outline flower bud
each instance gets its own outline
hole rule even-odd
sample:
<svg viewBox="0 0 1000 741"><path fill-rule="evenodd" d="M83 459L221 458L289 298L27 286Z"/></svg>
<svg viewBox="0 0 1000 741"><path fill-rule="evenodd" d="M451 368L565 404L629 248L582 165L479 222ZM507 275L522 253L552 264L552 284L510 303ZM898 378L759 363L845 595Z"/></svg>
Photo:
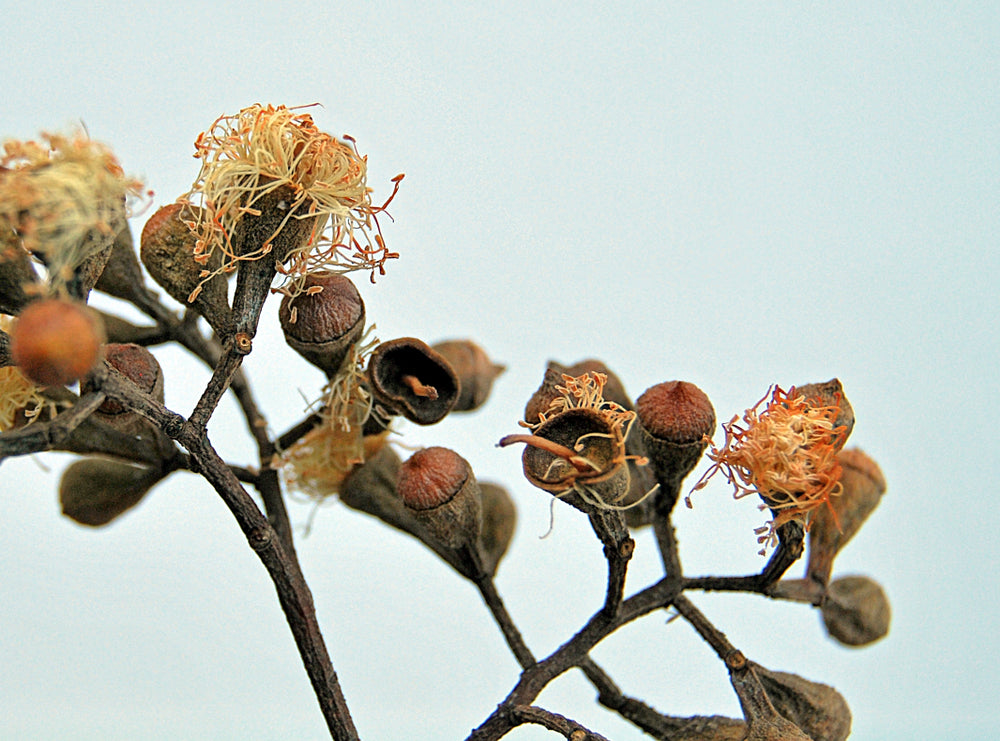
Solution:
<svg viewBox="0 0 1000 741"><path fill-rule="evenodd" d="M133 344L108 344L104 346L105 360L113 367L137 386L139 390L156 398L161 404L164 400L164 382L161 367L153 354L147 348ZM126 413L126 408L119 402L109 398L97 409L97 413L107 415L117 415ZM81 380L81 395L94 389L92 378L88 376Z"/></svg>
<svg viewBox="0 0 1000 741"><path fill-rule="evenodd" d="M497 568L511 541L516 527L517 513L515 505L509 494L503 487L483 481L480 486L483 514L483 522L479 540L484 569L489 573L495 575Z"/></svg>
<svg viewBox="0 0 1000 741"><path fill-rule="evenodd" d="M487 400L494 381L506 368L502 365L492 363L484 350L476 344L468 340L455 340L437 343L431 347L446 359L459 377L459 394L453 411L471 411L481 406Z"/></svg>
<svg viewBox="0 0 1000 741"><path fill-rule="evenodd" d="M429 447L415 453L400 467L398 487L399 494L408 509L440 545L450 548L458 548L472 541L479 536L483 517L480 490L469 463L455 452L443 447Z"/></svg>
<svg viewBox="0 0 1000 741"><path fill-rule="evenodd" d="M439 422L453 407L459 394L459 379L446 359L423 342L414 338L400 338L379 344L373 352L369 360L367 373L375 399L390 411L401 414L412 422L423 425Z"/></svg>
<svg viewBox="0 0 1000 741"><path fill-rule="evenodd" d="M60 299L47 299L33 302L22 311L11 333L11 357L24 375L37 384L47 386L72 384L90 370L98 360L104 336L102 327L95 314L81 303Z"/></svg>
<svg viewBox="0 0 1000 741"><path fill-rule="evenodd" d="M174 203L160 209L145 223L140 240L140 259L152 278L173 298L183 304L192 306L221 337L232 332L233 318L228 303L228 288L225 277L217 272L222 266L222 252L213 252L206 255L196 254L196 236L185 222L186 210L194 207Z"/></svg>
<svg viewBox="0 0 1000 741"><path fill-rule="evenodd" d="M856 448L842 451L837 455L842 468L841 479L842 490L839 496L831 497L828 506L816 510L809 532L808 576L817 582L825 585L830 577L835 556L855 534L877 506L886 490L886 483L883 475L877 464L861 450Z"/></svg>
<svg viewBox="0 0 1000 741"><path fill-rule="evenodd" d="M105 525L138 503L163 476L161 470L100 458L89 458L72 463L63 473L59 487L59 497L63 514L81 524L96 527Z"/></svg>
<svg viewBox="0 0 1000 741"><path fill-rule="evenodd" d="M683 479L695 466L704 452L715 425L716 416L710 400L696 385L681 381L671 381L658 384L646 390L637 400L636 407L644 448L664 490L675 491Z"/></svg>
<svg viewBox="0 0 1000 741"><path fill-rule="evenodd" d="M877 582L865 576L847 576L838 578L829 584L821 609L823 622L829 635L843 645L857 647L864 646L877 641L887 635L891 620L891 607L885 592Z"/></svg>
<svg viewBox="0 0 1000 741"><path fill-rule="evenodd" d="M752 664L770 701L779 714L797 726L814 741L844 741L850 734L852 718L850 709L842 695L832 687L807 680L795 674L769 670L757 664Z"/></svg>
<svg viewBox="0 0 1000 741"><path fill-rule="evenodd" d="M351 347L364 334L365 312L364 303L353 282L341 274L313 274L305 279L301 292L294 296L284 295L279 308L279 319L287 344L309 362L321 369L331 378L336 375Z"/></svg>

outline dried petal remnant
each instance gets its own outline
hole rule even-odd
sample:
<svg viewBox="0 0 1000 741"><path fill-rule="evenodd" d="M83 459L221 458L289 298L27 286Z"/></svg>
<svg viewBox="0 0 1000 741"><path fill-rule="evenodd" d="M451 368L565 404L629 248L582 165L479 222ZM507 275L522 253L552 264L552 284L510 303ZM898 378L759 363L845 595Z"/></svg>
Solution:
<svg viewBox="0 0 1000 741"><path fill-rule="evenodd" d="M840 493L841 466L836 454L844 445L847 430L845 426L835 426L839 412L839 404L829 405L802 395L793 396L776 386L769 392L770 400L762 411L757 412L768 396L746 411L740 421L736 415L723 428L726 437L721 448L713 446L707 455L714 463L692 490L702 489L711 477L720 471L734 487L734 497L738 498L758 493L775 515L766 527L759 529L759 543L773 542L777 527L794 519L804 519L808 525L810 513Z"/></svg>

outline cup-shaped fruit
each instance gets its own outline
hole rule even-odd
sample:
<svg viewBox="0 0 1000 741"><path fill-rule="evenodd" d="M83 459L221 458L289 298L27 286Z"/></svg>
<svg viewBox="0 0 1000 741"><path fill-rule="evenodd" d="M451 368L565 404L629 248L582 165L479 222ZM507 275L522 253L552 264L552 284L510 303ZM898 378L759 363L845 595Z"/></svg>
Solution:
<svg viewBox="0 0 1000 741"><path fill-rule="evenodd" d="M826 584L830 576L835 556L855 534L877 506L886 490L886 482L878 464L859 449L842 450L838 455L842 470L840 482L842 487L840 495L831 498L827 507L816 510L809 532L808 577L821 584Z"/></svg>
<svg viewBox="0 0 1000 741"><path fill-rule="evenodd" d="M434 344L432 348L446 358L458 376L460 391L453 411L471 411L483 405L488 397L495 379L505 370L505 366L493 363L481 347L469 340L451 340Z"/></svg>
<svg viewBox="0 0 1000 741"><path fill-rule="evenodd" d="M98 360L104 336L101 324L95 313L84 304L63 299L46 299L30 303L21 313L11 332L11 358L26 377L41 386L65 385L75 382L90 370Z"/></svg>
<svg viewBox="0 0 1000 741"><path fill-rule="evenodd" d="M483 524L479 539L480 550L484 568L488 573L495 574L498 566L510 543L516 528L517 514L515 504L507 491L501 486L487 482L480 482L483 514Z"/></svg>
<svg viewBox="0 0 1000 741"><path fill-rule="evenodd" d="M72 463L63 473L59 487L59 497L63 514L81 524L96 527L107 524L138 503L163 476L162 470L103 458L89 458Z"/></svg>
<svg viewBox="0 0 1000 741"><path fill-rule="evenodd" d="M644 449L663 489L675 491L701 458L714 428L716 419L714 409L708 397L694 384L682 381L669 381L650 387L637 399L636 407Z"/></svg>
<svg viewBox="0 0 1000 741"><path fill-rule="evenodd" d="M222 267L222 254L218 252L202 255L197 254L196 236L187 224L186 210L196 207L175 203L163 207L151 216L144 226L140 240L140 259L152 278L173 298L182 304L189 305L204 318L221 337L232 332L233 320L227 297L228 289L225 276L217 272Z"/></svg>
<svg viewBox="0 0 1000 741"><path fill-rule="evenodd" d="M454 451L443 447L430 447L418 451L402 464L399 472L398 491L406 507L427 530L437 543L447 548L458 548L475 540L480 534L483 514L480 489L468 462Z"/></svg>
<svg viewBox="0 0 1000 741"><path fill-rule="evenodd" d="M833 687L807 680L795 674L769 670L757 664L752 664L771 703L780 714L800 728L814 741L844 741L850 734L852 718L850 709L842 695Z"/></svg>
<svg viewBox="0 0 1000 741"><path fill-rule="evenodd" d="M823 622L829 635L843 645L858 647L868 645L884 637L888 633L891 620L891 607L885 592L877 582L865 576L842 576L829 584L821 609Z"/></svg>
<svg viewBox="0 0 1000 741"><path fill-rule="evenodd" d="M161 367L153 354L147 348L134 344L123 344L113 343L104 345L104 356L106 361L120 373L130 380L143 392L152 396L162 404L164 400L164 381ZM98 408L97 413L105 415L117 415L126 413L126 408L119 402L109 398ZM93 390L94 386L92 379L88 376L81 380L81 394Z"/></svg>
<svg viewBox="0 0 1000 741"><path fill-rule="evenodd" d="M368 363L367 374L376 402L418 424L427 425L438 422L453 408L459 393L459 379L446 359L419 339L405 337L382 343L373 351Z"/></svg>
<svg viewBox="0 0 1000 741"><path fill-rule="evenodd" d="M522 456L522 466L525 477L534 486L559 496L576 493L586 505L602 508L616 507L629 492L629 472L626 464L624 442L620 430L599 410L589 407L575 407L554 415L535 428L532 436L512 435L501 441L501 445L517 442L528 442ZM589 506L583 506L584 511L591 512Z"/></svg>
<svg viewBox="0 0 1000 741"><path fill-rule="evenodd" d="M834 427L842 426L846 428L842 438L845 442L850 435L854 427L855 419L853 409L845 394L841 382L835 378L826 382L806 384L792 387L788 393L788 397L793 399L802 395L812 402L812 406L823 406L838 407L838 412L836 418L833 422Z"/></svg>
<svg viewBox="0 0 1000 741"><path fill-rule="evenodd" d="M279 319L287 344L309 362L321 369L331 378L337 374L352 345L358 341L364 333L365 315L364 303L354 283L344 275L332 274L314 274L305 279L302 292L294 296L284 296L279 307Z"/></svg>

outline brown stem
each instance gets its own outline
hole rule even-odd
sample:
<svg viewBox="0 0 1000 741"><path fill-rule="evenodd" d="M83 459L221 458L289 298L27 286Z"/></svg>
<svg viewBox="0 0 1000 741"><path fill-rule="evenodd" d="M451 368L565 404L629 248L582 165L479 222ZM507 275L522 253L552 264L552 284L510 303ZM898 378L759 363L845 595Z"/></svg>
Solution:
<svg viewBox="0 0 1000 741"><path fill-rule="evenodd" d="M484 573L475 582L477 587L507 643L523 670L536 664L535 657L525 643L521 634L507 610L496 588L495 583L491 575Z"/></svg>
<svg viewBox="0 0 1000 741"><path fill-rule="evenodd" d="M311 593L294 558L284 548L281 540L227 464L220 458L211 445L204 429L191 425L181 417L167 410L157 401L110 373L100 372L95 375L95 384L113 398L149 418L187 450L199 471L213 487L229 508L254 551L265 566L274 584L282 607L331 734L336 741L357 741L358 736L319 628Z"/></svg>

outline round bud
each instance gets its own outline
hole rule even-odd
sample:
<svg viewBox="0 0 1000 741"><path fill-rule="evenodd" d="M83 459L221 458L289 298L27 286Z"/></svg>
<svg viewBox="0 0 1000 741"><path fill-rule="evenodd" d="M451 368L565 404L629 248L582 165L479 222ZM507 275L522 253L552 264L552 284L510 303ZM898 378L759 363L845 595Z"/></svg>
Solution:
<svg viewBox="0 0 1000 741"><path fill-rule="evenodd" d="M830 582L821 610L823 622L829 635L842 644L855 647L864 646L883 638L888 633L891 620L891 607L885 592L877 582L865 576L845 576Z"/></svg>
<svg viewBox="0 0 1000 741"><path fill-rule="evenodd" d="M47 299L33 302L22 311L11 333L11 357L26 377L39 385L48 386L71 384L88 372L98 361L104 336L102 327L95 314L83 304L61 299Z"/></svg>
<svg viewBox="0 0 1000 741"><path fill-rule="evenodd" d="M714 409L708 397L696 385L682 381L669 381L650 387L637 399L636 408L643 444L663 490L676 498L676 491L682 481L700 460L714 428L716 419Z"/></svg>
<svg viewBox="0 0 1000 741"><path fill-rule="evenodd" d="M130 344L107 344L104 348L104 355L108 363L137 386L143 392L151 395L162 403L164 399L164 383L161 367L153 354L146 347ZM97 412L108 415L123 414L127 410L117 401L108 399L98 408ZM86 393L94 388L89 376L81 380L81 393Z"/></svg>
<svg viewBox="0 0 1000 741"><path fill-rule="evenodd" d="M365 313L364 303L353 282L341 274L314 274L307 277L300 293L293 297L287 295L283 297L279 310L279 320L288 345L310 362L332 377L337 373L351 346L359 340L364 333Z"/></svg>
<svg viewBox="0 0 1000 741"><path fill-rule="evenodd" d="M399 469L398 492L406 507L427 529L430 535L441 545L451 548L458 548L479 536L482 522L481 494L470 466L466 460L452 450L441 447L429 447L414 453Z"/></svg>

